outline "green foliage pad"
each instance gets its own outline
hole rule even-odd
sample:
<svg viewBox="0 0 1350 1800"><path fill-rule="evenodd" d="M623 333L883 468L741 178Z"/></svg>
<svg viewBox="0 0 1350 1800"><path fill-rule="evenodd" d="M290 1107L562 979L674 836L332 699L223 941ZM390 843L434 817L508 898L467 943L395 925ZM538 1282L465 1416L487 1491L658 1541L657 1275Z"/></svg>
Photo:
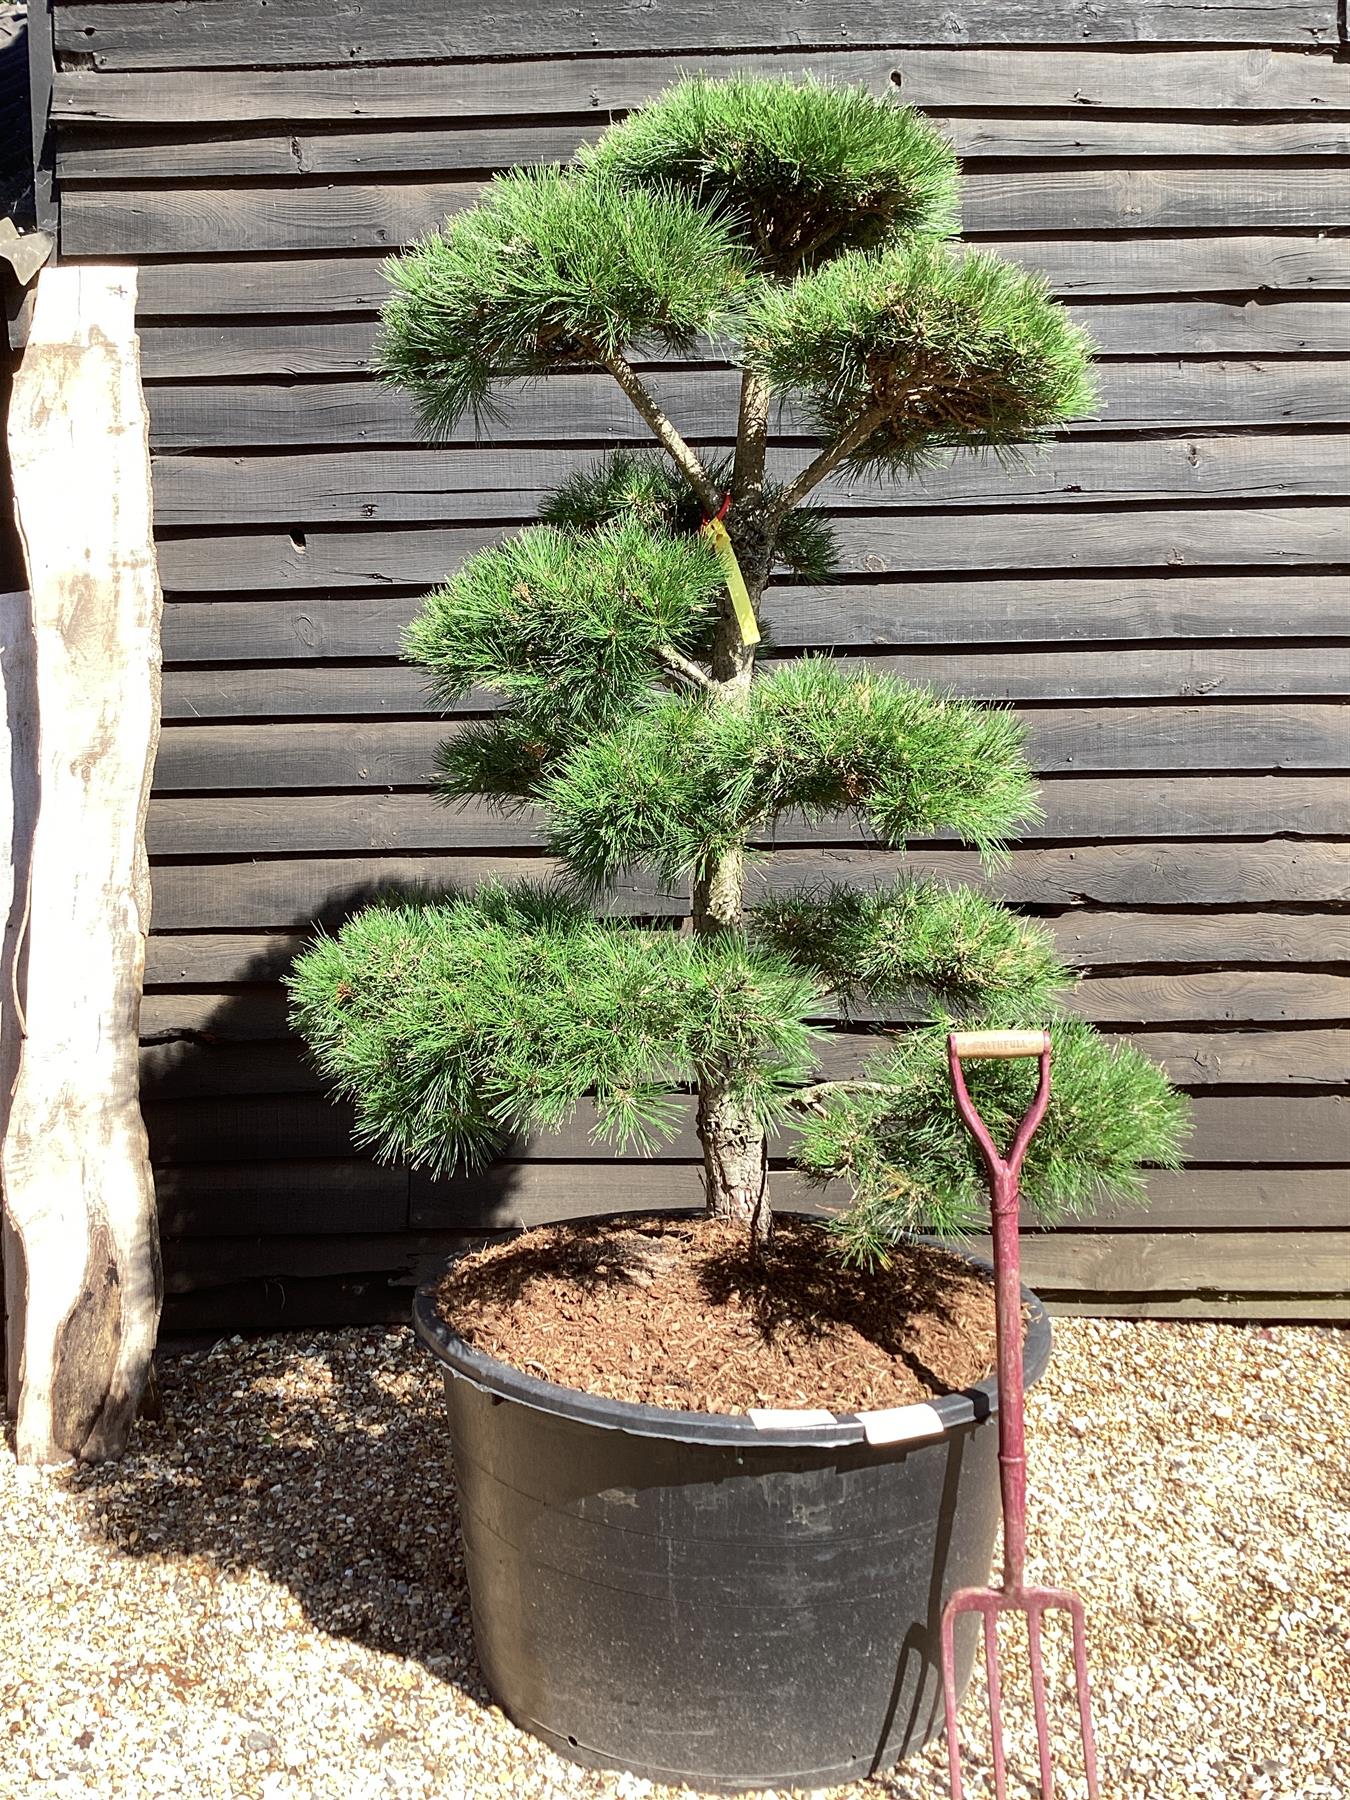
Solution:
<svg viewBox="0 0 1350 1800"><path fill-rule="evenodd" d="M833 1226L844 1254L861 1263L883 1258L888 1244L915 1230L956 1238L984 1227L988 1219L987 1180L971 1137L952 1104L946 1045L947 1031L1007 1025L1010 1011L1004 1007L958 1018L944 1015L899 1037L864 1070L877 1089L837 1089L804 1113L798 1161L817 1180L845 1179L854 1190L854 1206ZM1051 1224L1103 1202L1139 1202L1145 1197L1141 1164L1175 1168L1187 1122L1186 1102L1169 1089L1156 1067L1128 1046L1110 1047L1083 1021L1062 1018L1052 1022L1052 1091L1049 1109L1029 1148L1020 1179L1024 1206L1039 1223ZM1007 1148L1035 1093L1037 1064L1024 1060L971 1063L965 1068L969 1090L997 1145Z"/></svg>
<svg viewBox="0 0 1350 1800"><path fill-rule="evenodd" d="M600 1137L617 1145L647 1147L679 1126L672 1090L718 1065L744 1100L767 1122L780 1113L791 1084L805 1079L812 1065L812 1033L804 1022L816 993L811 978L737 934L701 939L598 921L551 889L487 885L474 897L376 905L355 916L335 938L322 938L300 958L290 982L296 1022L334 1092L357 1103L361 1138L379 1153L439 1172L478 1165L501 1151L512 1134L563 1125L584 1096L594 1095Z"/></svg>
<svg viewBox="0 0 1350 1800"><path fill-rule="evenodd" d="M471 558L445 586L431 594L404 639L407 657L431 671L434 697L447 708L478 687L509 700L514 717L552 744L626 719L648 694L663 646L694 654L703 647L713 620L722 577L705 540L650 530L634 516L619 517L586 536L540 525Z"/></svg>
<svg viewBox="0 0 1350 1800"><path fill-rule="evenodd" d="M856 88L761 77L686 79L609 131L584 162L623 184L676 188L724 206L757 270L780 279L849 249L868 249L901 234L948 234L957 227L959 181L955 156L947 140L921 114Z"/></svg>
<svg viewBox="0 0 1350 1800"><path fill-rule="evenodd" d="M481 203L386 266L396 293L384 310L376 357L382 374L411 395L423 425L433 435L447 435L467 413L477 420L495 416L489 390L502 377L537 376L565 368L592 367L639 336L687 354L701 334L716 332L745 296L750 270L729 221L710 207L671 191L624 187L612 180L559 169L516 171L491 182Z"/></svg>
<svg viewBox="0 0 1350 1800"><path fill-rule="evenodd" d="M874 256L850 253L785 287L762 287L746 322L746 358L778 395L798 395L825 441L845 439L860 422L873 422L848 459L852 467L904 472L923 467L951 449L1006 450L1095 405L1084 335L1050 298L1044 280L984 253L955 253L942 244L918 242L893 246Z"/></svg>
<svg viewBox="0 0 1350 1800"><path fill-rule="evenodd" d="M625 870L648 865L667 886L708 874L711 864L787 813L855 813L879 840L898 847L908 839L951 831L992 852L1018 820L1037 812L1016 721L1010 713L985 709L880 675L847 673L825 659L802 659L757 679L743 708L711 707L700 697L666 699L634 713L610 732L594 735L563 758L541 797L551 819L550 843L582 885L594 891Z"/></svg>

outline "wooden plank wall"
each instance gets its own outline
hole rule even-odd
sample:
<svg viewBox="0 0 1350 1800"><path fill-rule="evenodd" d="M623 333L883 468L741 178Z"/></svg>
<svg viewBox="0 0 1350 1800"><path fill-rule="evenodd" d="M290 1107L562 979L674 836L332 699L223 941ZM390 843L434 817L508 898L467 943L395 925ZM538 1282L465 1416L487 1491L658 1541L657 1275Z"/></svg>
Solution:
<svg viewBox="0 0 1350 1800"><path fill-rule="evenodd" d="M1099 1216L1029 1245L1030 1273L1057 1302L1105 1312L1349 1317L1346 681L1350 354L1350 63L1339 59L1335 0L1194 0L1101 7L1084 0L971 0L958 8L768 0L484 6L383 0L336 12L325 0L63 3L53 8L63 255L138 260L166 615L165 726L151 819L156 918L145 1012L145 1092L162 1194L173 1324L227 1326L376 1317L403 1308L410 1273L470 1229L629 1204L696 1200L692 1134L640 1176L591 1147L583 1120L475 1180L439 1184L364 1161L287 1037L278 977L312 917L336 918L384 880L440 881L540 869L529 828L430 805L423 784L441 728L393 650L420 593L468 552L529 520L542 493L597 449L643 435L608 379L579 375L524 394L491 444L420 447L406 405L366 373L385 253L472 199L492 168L560 157L684 67L805 70L898 92L944 120L966 161L966 235L1046 273L1101 344L1104 408L1013 478L970 459L887 499L844 479L833 486L847 569L835 588L776 590L768 612L782 654L833 644L873 665L1016 706L1029 728L1047 810L998 883L1090 971L1076 1004L1159 1059L1196 1098L1191 1166L1154 1180L1149 1213ZM814 871L866 881L892 862L845 831L782 837L763 865L770 886ZM677 417L725 438L733 412L727 372L668 367L654 379ZM920 867L983 880L972 855L938 843L915 850ZM841 1033L825 1061L848 1067L864 1041ZM801 457L789 418L778 454Z"/></svg>

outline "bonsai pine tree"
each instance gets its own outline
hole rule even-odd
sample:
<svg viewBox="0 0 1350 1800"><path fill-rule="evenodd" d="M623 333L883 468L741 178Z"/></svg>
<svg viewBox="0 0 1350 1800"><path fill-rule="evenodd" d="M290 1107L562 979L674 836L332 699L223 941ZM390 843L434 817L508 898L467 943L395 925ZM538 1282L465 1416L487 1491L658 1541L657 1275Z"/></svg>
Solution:
<svg viewBox="0 0 1350 1800"><path fill-rule="evenodd" d="M1033 274L954 244L959 179L951 147L916 113L858 90L780 80L691 78L631 115L565 167L516 171L489 183L479 203L393 261L378 358L435 436L508 407L514 382L549 376L562 413L594 436L595 372L607 372L655 440L650 452L618 451L566 480L538 524L470 559L428 598L405 643L446 706L488 693L498 710L461 724L442 751L437 782L443 798L533 811L559 870L551 883L375 904L303 954L292 979L295 1017L332 1087L355 1102L362 1137L378 1151L441 1172L491 1159L516 1131L558 1127L589 1097L601 1138L640 1149L678 1126L681 1088L695 1090L709 1212L769 1232L768 1136L785 1122L802 1169L851 1183L855 1201L836 1223L846 1254L866 1259L909 1230L959 1233L980 1218L981 1176L945 1082L946 1029L1054 1022L1055 1096L1022 1178L1041 1217L1141 1190L1140 1164L1175 1162L1182 1107L1153 1065L1056 1008L1072 980L1045 931L976 891L904 874L880 888L783 888L763 855L780 823L844 814L883 846L953 834L993 860L1037 804L1015 717L825 658L760 660L778 574L826 583L835 558L826 506L835 473L900 481L956 452L1010 453L1092 405L1089 344ZM860 1074L813 1080L823 1040L810 1023L840 1013L904 1022ZM969 1075L978 1105L995 1128L1021 1115L1033 1070L986 1062ZM769 445L773 420L805 450ZM706 366L691 374L660 367L700 355ZM706 368L708 344L740 374Z"/></svg>

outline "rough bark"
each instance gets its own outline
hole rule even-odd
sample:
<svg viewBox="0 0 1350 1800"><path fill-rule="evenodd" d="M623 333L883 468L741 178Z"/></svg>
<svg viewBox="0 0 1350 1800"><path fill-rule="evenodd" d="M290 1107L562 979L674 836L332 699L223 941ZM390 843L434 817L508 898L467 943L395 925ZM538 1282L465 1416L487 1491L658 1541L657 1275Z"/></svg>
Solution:
<svg viewBox="0 0 1350 1800"><path fill-rule="evenodd" d="M4 921L0 950L0 1145L4 1140L18 1071L23 1027L22 1001L33 840L38 800L36 665L29 596L26 592L0 596L0 678L5 703L0 719L0 913ZM19 1318L24 1284L21 1240L10 1229L7 1211L0 1206L0 1258L4 1273L4 1312L6 1323ZM11 1418L18 1413L21 1331L5 1329L5 1400Z"/></svg>
<svg viewBox="0 0 1350 1800"><path fill-rule="evenodd" d="M772 1222L765 1134L752 1109L736 1096L728 1071L712 1072L699 1084L697 1130L703 1152L706 1205L710 1216L744 1224L755 1243L767 1242ZM692 912L694 929L702 934L738 928L743 912L744 854L738 847L725 855L693 885ZM709 705L746 706L754 669L754 649L743 643L729 600L726 596L715 632L711 661L714 686L709 692ZM752 501L728 524L753 606L757 611L769 569L758 506Z"/></svg>
<svg viewBox="0 0 1350 1800"><path fill-rule="evenodd" d="M150 900L143 828L158 730L161 601L152 540L147 430L134 326L135 272L124 268L60 268L40 276L33 329L14 387L8 430L18 516L29 573L36 658L38 809L33 835L18 1069L0 1161L6 1221L8 1363L17 1379L16 1448L25 1463L114 1456L123 1449L148 1376L162 1294L154 1195L138 1093L137 1038Z"/></svg>
<svg viewBox="0 0 1350 1800"><path fill-rule="evenodd" d="M700 1087L697 1114L697 1130L703 1150L707 1210L711 1216L746 1226L754 1243L766 1242L772 1227L765 1136L753 1113L723 1084L709 1081Z"/></svg>

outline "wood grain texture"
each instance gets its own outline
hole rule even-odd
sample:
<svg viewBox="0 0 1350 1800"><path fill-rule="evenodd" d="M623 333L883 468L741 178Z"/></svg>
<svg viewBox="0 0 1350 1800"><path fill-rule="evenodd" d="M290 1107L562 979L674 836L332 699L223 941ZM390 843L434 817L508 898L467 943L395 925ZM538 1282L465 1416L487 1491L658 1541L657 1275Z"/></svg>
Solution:
<svg viewBox="0 0 1350 1800"><path fill-rule="evenodd" d="M378 1243L380 1234L392 1231L501 1231L594 1212L694 1208L700 1205L701 1166L690 1159L640 1163L597 1159L594 1151L577 1161L506 1160L477 1174L441 1180L378 1169L335 1156L238 1163L179 1165L162 1177L166 1227L198 1246L184 1261L201 1269L203 1284L230 1268L230 1259L263 1253L263 1244L246 1245L257 1234L309 1239L310 1272L319 1272L328 1259L350 1258L350 1268L377 1268L392 1247ZM1269 1256L1278 1231L1343 1228L1344 1210L1336 1211L1334 1184L1346 1171L1291 1168L1236 1176L1228 1170L1153 1172L1145 1206L1102 1207L1066 1229L1116 1230L1128 1233L1235 1228L1265 1233ZM825 1213L848 1201L843 1186L813 1190L790 1168L775 1167L772 1178L776 1204ZM305 1245L279 1243L275 1274L304 1269ZM214 1257L202 1239L230 1239L230 1250L217 1243ZM1029 1230L1025 1245L1045 1241ZM366 1238L363 1248L344 1239Z"/></svg>
<svg viewBox="0 0 1350 1800"><path fill-rule="evenodd" d="M1049 916L1049 922L1061 955L1075 965L1100 972L1115 965L1178 964L1250 965L1283 964L1327 965L1350 963L1350 916L1345 913L1246 911L1135 913L1082 909Z"/></svg>
<svg viewBox="0 0 1350 1800"><path fill-rule="evenodd" d="M1172 1033L1166 1042L1156 1033L1121 1034L1149 1055L1167 1063L1171 1078L1197 1096L1213 1091L1246 1095L1251 1088L1296 1096L1344 1094L1347 1075L1344 1029L1313 1027L1275 1030L1219 1028L1205 1032ZM143 1047L141 1055L142 1086L147 1098L158 1101L275 1094L318 1094L321 1085L298 1045L287 1041L219 1041L203 1036L173 1038ZM876 1050L876 1037L835 1033L823 1044L822 1073L834 1078L857 1073ZM1344 1153L1337 1151L1332 1159L1344 1163Z"/></svg>
<svg viewBox="0 0 1350 1800"><path fill-rule="evenodd" d="M1025 569L1072 572L1117 568L1137 570L1315 566L1350 561L1350 514L1343 505L1257 505L1199 510L1166 507L1119 511L1067 508L1049 522L1040 511L968 514L921 513L839 517L835 534L843 574L899 575ZM506 536L508 526L488 525L380 530L332 528L160 538L160 560L165 589L179 594L438 585L472 553Z"/></svg>
<svg viewBox="0 0 1350 1800"><path fill-rule="evenodd" d="M1230 300L1106 302L1070 307L1073 320L1089 331L1101 353L1109 355L1217 355L1344 354L1350 350L1350 303L1340 299L1316 300L1254 297ZM140 334L146 379L161 381L214 377L365 374L371 367L377 324L373 315L357 320L331 320L322 324L294 320L147 326Z"/></svg>
<svg viewBox="0 0 1350 1800"><path fill-rule="evenodd" d="M1044 274L1061 297L1289 293L1350 288L1350 241L1341 236L1292 231L1287 234L1200 234L1180 238L1048 236L985 240L982 247ZM172 255L141 269L141 313L148 317L233 319L243 315L290 315L298 318L333 313L373 313L389 292L381 272L384 252L181 261Z"/></svg>
<svg viewBox="0 0 1350 1800"><path fill-rule="evenodd" d="M229 1161L208 1169L204 1180L197 1166L180 1164L156 1169L162 1227L167 1238L195 1236L204 1228L219 1230L224 1219L227 1232L303 1232L317 1235L346 1231L403 1231L409 1224L410 1177L406 1170L375 1165L367 1159L291 1160L275 1163Z"/></svg>
<svg viewBox="0 0 1350 1800"><path fill-rule="evenodd" d="M1272 1255L1269 1239L1261 1232L1184 1233L1096 1233L1062 1231L1026 1238L1022 1268L1027 1282L1039 1290L1074 1293L1091 1290L1120 1294L1165 1292L1182 1295L1198 1290L1243 1295L1314 1293L1350 1297L1350 1232L1287 1232L1281 1237L1278 1255Z"/></svg>
<svg viewBox="0 0 1350 1800"><path fill-rule="evenodd" d="M614 52L821 47L885 43L896 31L895 9L876 0L859 0L844 18L823 0L751 0L731 10L712 0L654 0L650 5L601 0L562 10L541 3L462 10L410 7L397 0L368 0L358 14L335 16L327 0L282 0L269 6L263 30L258 0L215 0L207 7L185 0L146 4L133 0L60 6L56 20L57 63L74 55L98 69L286 67L475 58L487 42L496 56ZM1315 46L1336 41L1335 9L1321 0L1174 0L1146 8L1119 8L1107 16L1088 0L983 0L960 11L930 4L905 9L904 32L910 44L1034 44L1144 42Z"/></svg>
<svg viewBox="0 0 1350 1800"><path fill-rule="evenodd" d="M156 522L161 530L227 524L245 525L534 519L554 491L579 469L594 465L594 452L504 448L462 453L432 448L356 453L253 456L178 455L159 457L154 470ZM1065 440L1028 451L1024 467L1012 469L969 454L886 490L884 499L893 510L947 506L1044 504L1085 505L1132 501L1328 498L1350 494L1350 469L1343 432L1321 431L1287 435ZM815 504L837 511L875 510L881 497L876 481L838 473L816 489ZM787 479L801 466L801 452L778 449L768 460L772 478Z"/></svg>
<svg viewBox="0 0 1350 1800"><path fill-rule="evenodd" d="M969 883L1037 908L1090 903L1113 907L1322 905L1350 900L1350 844L1272 841L1265 843L1162 843L1014 849L996 881L991 881L973 853L957 849L914 850L903 864L914 873ZM163 930L306 928L311 920L341 918L379 891L472 886L491 872L504 880L545 878L552 870L547 859L529 855L391 854L384 855L161 864L154 871L155 917ZM842 848L817 851L779 851L761 861L752 874L752 893L779 893L825 879L864 886L893 880L900 865L894 853ZM642 883L619 884L607 905L616 916L683 914L685 906Z"/></svg>
<svg viewBox="0 0 1350 1800"><path fill-rule="evenodd" d="M1350 761L1350 719L1343 705L1227 705L1210 701L1198 706L1068 708L1021 705L1032 761L1043 774L1151 770L1340 770ZM302 719L290 723L167 725L155 770L159 793L206 793L239 790L374 790L425 785L434 767L437 748L456 730L456 723L414 719L312 723Z"/></svg>
<svg viewBox="0 0 1350 1800"><path fill-rule="evenodd" d="M315 132L267 130L154 134L83 131L66 139L56 171L65 183L139 188L170 180L222 184L264 178L328 175L364 180L410 174L434 176L565 162L602 135L608 120L560 121L496 124L474 128L400 124L396 129ZM1142 117L1098 119L1081 110L1071 117L970 117L931 109L927 115L946 134L972 175L995 163L1113 161L1133 167L1155 160L1174 165L1180 158L1209 165L1280 157L1329 158L1350 151L1350 121L1314 118L1275 122L1208 118L1196 123ZM1102 183L1098 200L1109 207L1111 190Z"/></svg>
<svg viewBox="0 0 1350 1800"><path fill-rule="evenodd" d="M1301 965L1325 967L1350 964L1350 914L1339 912L1126 912L1081 909L1043 915L1063 956L1071 963L1099 974L1120 967L1196 965ZM147 988L225 987L280 979L308 938L307 931L154 933L148 943Z"/></svg>
<svg viewBox="0 0 1350 1800"><path fill-rule="evenodd" d="M1259 695L1342 694L1348 646L1289 649L1278 663L1260 649L1182 646L1173 649L1063 650L1027 649L1015 654L892 652L838 660L911 682L958 688L963 694L988 700L1240 699ZM407 665L332 666L310 662L307 666L270 665L247 671L214 667L171 670L165 681L164 717L172 720L345 716L417 716L431 711L424 671ZM466 714L487 711L487 695L472 694L454 710ZM1332 768L1346 766L1345 753L1333 750ZM1317 722L1334 726L1338 715L1325 713ZM1166 734L1169 722L1159 719L1158 728Z"/></svg>
<svg viewBox="0 0 1350 1800"><path fill-rule="evenodd" d="M273 794L236 797L159 798L152 801L148 827L150 854L182 856L393 851L518 849L545 843L546 824L533 809L509 813L472 800L450 808L428 793L347 793L319 795ZM1042 818L1019 829L1018 842L1079 840L1101 842L1159 837L1194 838L1330 837L1350 833L1350 783L1342 776L1266 776L1132 777L1048 780L1040 786ZM866 827L840 814L813 822L785 816L770 832L752 832L752 842L804 847L867 841Z"/></svg>
<svg viewBox="0 0 1350 1800"><path fill-rule="evenodd" d="M6 778L0 781L0 983L0 1147L7 1136L11 1105L22 1059L24 966L32 879L33 844L41 794L38 715L37 654L31 597L26 590L0 595L0 764ZM5 1320L16 1322L0 1334L0 1359L7 1416L15 1418L20 1406L24 1346L21 1322L25 1303L22 1246L11 1230L7 1208L0 1201L0 1288Z"/></svg>
<svg viewBox="0 0 1350 1800"><path fill-rule="evenodd" d="M1264 1244L1266 1269L1254 1277L1256 1291L1348 1293L1344 1266L1338 1272L1336 1258L1350 1252L1350 1232L1289 1233L1306 1264L1288 1276L1289 1287L1272 1286L1268 1242L1261 1233L1167 1232L1117 1234L1067 1230L1027 1234L1023 1241L1024 1274L1031 1285L1052 1292L1098 1285L1104 1292L1185 1292L1199 1285L1253 1292L1253 1272L1260 1269ZM419 1232L389 1238L371 1234L327 1238L318 1242L305 1236L235 1237L184 1242L176 1251L166 1277L171 1291L189 1292L233 1279L401 1272L406 1280L429 1279L439 1265L459 1247L458 1233L475 1230L473 1222L449 1227L456 1236ZM1197 1282L1193 1271L1207 1258L1217 1279ZM502 1229L503 1204L491 1209L488 1229ZM697 1204L685 1184L678 1206ZM622 1210L641 1210L630 1198ZM988 1254L983 1239L971 1247ZM1100 1279L1084 1279L1087 1270Z"/></svg>
<svg viewBox="0 0 1350 1800"><path fill-rule="evenodd" d="M1300 1029L1190 1030L1111 1031L1111 1036L1130 1044L1157 1063L1173 1083L1188 1090L1249 1087L1342 1090L1350 1076L1350 1046L1344 1027L1312 1026ZM876 1037L840 1031L822 1041L819 1060L822 1074L832 1079L857 1074L875 1051Z"/></svg>
<svg viewBox="0 0 1350 1800"><path fill-rule="evenodd" d="M1068 1011L1102 1026L1117 1029L1171 1026L1183 1021L1199 1027L1341 1022L1350 1017L1350 976L1315 972L1262 969L1085 977L1064 999ZM275 1041L289 1037L287 996L276 980L225 991L147 992L141 1023L141 1040L148 1045L203 1037L212 1042ZM877 1027L910 1023L923 1015L918 1003L888 1007ZM838 1008L823 1000L816 1011L822 1021L834 1020Z"/></svg>
<svg viewBox="0 0 1350 1800"><path fill-rule="evenodd" d="M886 92L894 85L907 103L938 112L951 107L996 109L1001 113L1057 108L1074 113L1085 130L1095 108L1144 112L1288 112L1350 109L1350 75L1329 44L1316 53L1269 48L1114 51L1087 49L1075 42L1014 55L1009 48L802 50L790 46L760 54L710 51L701 62L712 73L810 74ZM195 123L247 125L400 121L426 122L622 112L659 92L687 62L677 57L636 55L586 59L552 58L543 65L520 61L305 70L303 81L283 70L216 71L191 83L191 115ZM185 113L183 85L146 72L73 68L56 73L52 116L67 129L106 125L182 125Z"/></svg>
<svg viewBox="0 0 1350 1800"><path fill-rule="evenodd" d="M195 1342L206 1331L321 1329L386 1322L397 1325L406 1323L415 1287L409 1280L338 1277L233 1284L184 1297L168 1296L165 1313L167 1333L185 1333ZM1204 1293L1190 1296L1051 1296L1045 1305L1051 1316L1225 1320L1235 1323L1262 1321L1308 1324L1350 1321L1350 1300L1343 1296L1306 1295L1293 1298L1263 1295L1258 1299Z"/></svg>
<svg viewBox="0 0 1350 1800"><path fill-rule="evenodd" d="M1350 1323L1350 1297L1339 1295L1260 1296L1226 1295L1204 1290L1189 1294L1105 1296L1052 1294L1045 1306L1051 1317L1106 1317L1127 1320L1211 1320L1239 1324L1259 1322L1295 1324ZM259 1284L259 1299L265 1304L267 1284Z"/></svg>
<svg viewBox="0 0 1350 1800"><path fill-rule="evenodd" d="M476 202L481 184L475 181L367 184L356 183L254 188L112 189L75 187L63 192L62 239L74 256L189 255L330 249L395 251Z"/></svg>
<svg viewBox="0 0 1350 1800"><path fill-rule="evenodd" d="M15 501L28 571L35 659L37 812L32 829L25 950L16 970L25 1025L1 1157L9 1266L6 1364L19 1363L16 1454L22 1464L117 1457L126 1446L150 1369L161 1301L155 1198L136 1086L138 1020L151 899L143 830L159 723L160 596L152 535L148 443L134 332L135 275L119 269L60 267L40 275L32 331L16 378L7 429Z"/></svg>
<svg viewBox="0 0 1350 1800"><path fill-rule="evenodd" d="M248 124L393 120L443 121L623 111L664 87L685 63L666 54L585 59L550 56L542 63L517 60L306 69L302 80L286 70L216 71L193 85L193 117L201 124ZM182 84L164 82L157 74L76 67L58 73L53 115L66 126L182 124ZM819 79L851 81L885 93L898 57L892 50L787 50L710 56L708 66L743 72L813 74ZM1323 97L1337 93L1335 68L1323 69L1320 56L1309 69L1302 54L1270 52L1264 57L1279 104L1299 108L1332 103ZM1207 52L1212 78L1236 94L1260 75L1255 65L1245 74L1245 59L1259 52Z"/></svg>
<svg viewBox="0 0 1350 1800"><path fill-rule="evenodd" d="M1086 978L1068 999L1068 1009L1097 1023L1117 1027L1188 1022L1207 1025L1350 1020L1350 977L1315 971L1213 971Z"/></svg>
<svg viewBox="0 0 1350 1800"><path fill-rule="evenodd" d="M372 1275L275 1279L238 1282L166 1299L166 1328L194 1335L206 1331L314 1329L380 1322L405 1325L419 1276L404 1269ZM1264 1320L1292 1323L1342 1323L1350 1321L1350 1299L1343 1294L1233 1296L1206 1290L1191 1294L1049 1294L1046 1311L1056 1316L1094 1316L1127 1319L1204 1319L1242 1323ZM448 1233L447 1240L467 1246L479 1240Z"/></svg>
<svg viewBox="0 0 1350 1800"><path fill-rule="evenodd" d="M1189 1167L1175 1175L1157 1170L1149 1177L1149 1207L1103 1206L1091 1215L1095 1222L1140 1229L1164 1216L1169 1227L1228 1225L1277 1230L1290 1226L1342 1226L1345 1219L1345 1158L1350 1145L1350 1104L1344 1095L1201 1094L1191 1099L1192 1130L1186 1145ZM353 1148L351 1109L315 1092L150 1100L146 1111L152 1154L159 1164L186 1165L350 1158L354 1168L369 1167ZM509 1162L626 1161L596 1138L594 1105L583 1100L572 1119L559 1130L522 1134L509 1141L502 1160ZM677 1099L678 1131L640 1163L699 1160L692 1095ZM775 1159L787 1154L790 1132L774 1139ZM336 1215L326 1229L343 1230L346 1222ZM376 1218L354 1228L383 1229ZM1245 1166L1255 1163L1268 1165L1265 1172Z"/></svg>
<svg viewBox="0 0 1350 1800"><path fill-rule="evenodd" d="M374 380L292 383L162 384L149 390L153 446L158 450L414 445L422 438L410 404ZM1206 426L1344 425L1350 413L1343 363L1331 359L1278 359L1262 363L1158 360L1099 363L1100 421L1111 429L1200 429ZM479 439L469 421L448 435L449 444L484 446L513 441L650 444L650 436L609 376L576 374L539 385L501 384L502 423L491 437ZM655 372L648 382L663 407L679 424L700 420L699 442L729 442L735 416L735 376L729 371ZM784 410L784 435L804 433L805 423L789 404Z"/></svg>
<svg viewBox="0 0 1350 1800"><path fill-rule="evenodd" d="M1012 645L1239 638L1277 641L1347 636L1343 576L1314 574L1273 575L1247 571L1213 577L1128 575L1102 579L996 577L991 579L846 583L814 588L787 584L768 590L763 607L777 646L787 650L876 645L912 648L985 644ZM173 602L165 608L164 639L166 661L173 663L239 662L241 646L252 662L387 658L422 604L419 594L369 595L358 593L339 598L316 595Z"/></svg>
<svg viewBox="0 0 1350 1800"><path fill-rule="evenodd" d="M398 249L477 202L480 180L361 182L316 179L304 185L188 187L67 185L62 192L62 241L69 254L86 257L217 255L238 252ZM1346 185L1335 169L1292 164L1279 169L1222 162L1207 168L1042 169L1031 172L969 173L963 185L962 228L969 237L1025 232L1198 231L1285 226L1335 226L1350 223ZM211 0L212 12L231 0Z"/></svg>

